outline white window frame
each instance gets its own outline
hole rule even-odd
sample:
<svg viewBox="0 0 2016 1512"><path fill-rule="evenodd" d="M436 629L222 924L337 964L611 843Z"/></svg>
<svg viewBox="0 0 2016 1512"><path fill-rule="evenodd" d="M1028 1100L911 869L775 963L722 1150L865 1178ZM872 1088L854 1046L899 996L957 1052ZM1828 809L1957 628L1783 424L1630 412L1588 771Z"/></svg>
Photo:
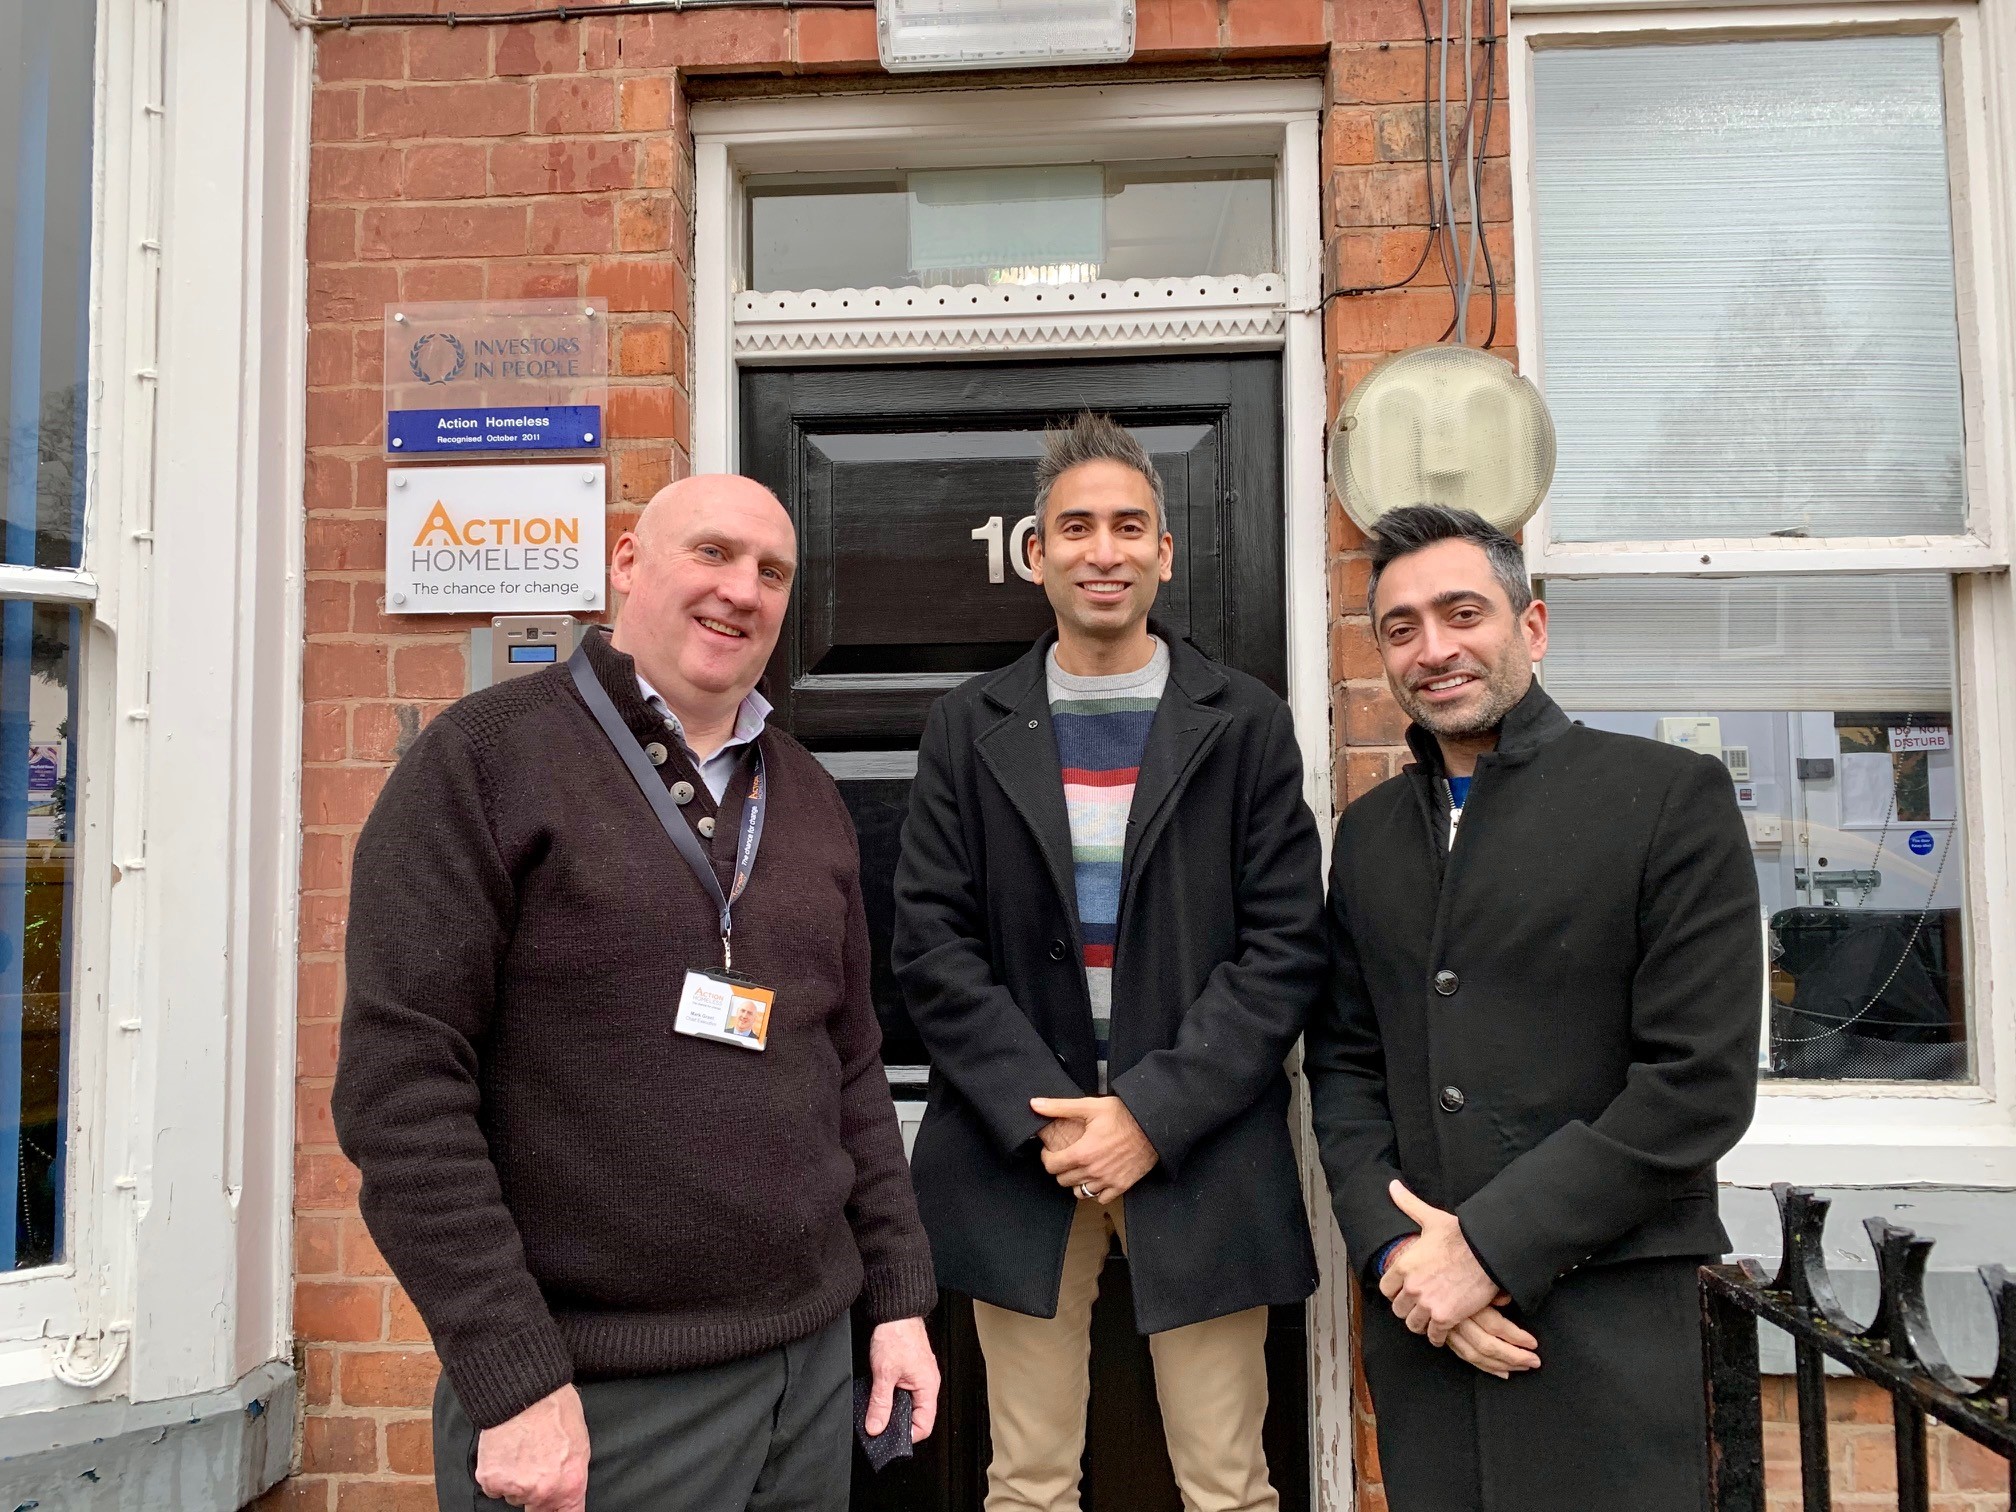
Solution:
<svg viewBox="0 0 2016 1512"><path fill-rule="evenodd" d="M1540 315L1534 182L1533 57L1545 48L1869 34L1934 34L1943 40L1969 517L1963 535L1844 539L1714 539L1671 542L1555 543L1543 510L1526 529L1528 569L1542 580L1645 575L1716 577L1803 572L1870 573L1922 570L1954 573L1962 809L1968 824L1965 922L1977 1081L1960 1087L1873 1083L1765 1082L1751 1133L1721 1165L1723 1180L1746 1186L1781 1180L1838 1187L1946 1184L2016 1188L2016 803L2011 803L2007 752L2016 751L2016 706L2007 669L2016 665L2016 599L2008 570L2016 531L2011 462L2016 456L2012 290L2016 290L2016 96L2016 7L1959 0L1863 4L1824 0L1758 5L1732 0L1513 0L1508 33L1517 326L1521 367L1545 390L1545 344Z"/></svg>
<svg viewBox="0 0 2016 1512"><path fill-rule="evenodd" d="M152 107L162 98L160 13L131 18L112 2L99 5L95 64L94 169L87 391L89 397L86 511L78 571L0 565L0 598L65 601L83 609L74 665L80 728L71 884L76 923L69 960L68 1154L64 1182L67 1253L51 1266L0 1272L0 1414L59 1407L76 1396L57 1373L58 1340L78 1339L87 1368L124 1353L130 1343L131 1313L113 1300L131 1291L134 1255L119 1235L114 1124L107 1118L119 1036L107 1007L113 996L112 923L138 888L115 888L117 791L110 772L141 754L115 711L138 671L144 676L148 631L121 613L144 595L145 556L130 539L146 448L136 439L153 429L154 384L107 378L129 365L152 371L156 336L140 316L159 274L142 240L158 241L158 207L117 189L154 181L161 143Z"/></svg>
<svg viewBox="0 0 2016 1512"><path fill-rule="evenodd" d="M1327 387L1322 346L1320 86L1310 79L921 92L697 103L692 108L695 165L692 454L695 471L734 470L737 456L740 365L1198 350L1277 350L1281 353L1289 696L1304 760L1305 794L1327 840L1330 827L1329 624L1323 443ZM1058 320L1038 311L1029 292L961 290L980 299L963 313L916 307L894 315L812 306L808 291L742 298L742 180L752 174L900 167L1228 155L1278 157L1276 228L1281 272L1272 279L1174 279L1077 286L1126 293L1128 313ZM1312 1494L1321 1509L1349 1508L1354 1498L1347 1265L1327 1204L1325 1184L1305 1127L1305 1175L1322 1281L1309 1309Z"/></svg>
<svg viewBox="0 0 2016 1512"><path fill-rule="evenodd" d="M307 107L312 56L308 35L277 5L169 7L152 0L97 0L86 506L81 570L0 567L0 599L62 600L86 609L78 650L79 757L70 978L65 1256L55 1265L0 1273L0 1418L116 1398L153 1402L218 1390L285 1352L291 1257L293 1022L298 842Z"/></svg>

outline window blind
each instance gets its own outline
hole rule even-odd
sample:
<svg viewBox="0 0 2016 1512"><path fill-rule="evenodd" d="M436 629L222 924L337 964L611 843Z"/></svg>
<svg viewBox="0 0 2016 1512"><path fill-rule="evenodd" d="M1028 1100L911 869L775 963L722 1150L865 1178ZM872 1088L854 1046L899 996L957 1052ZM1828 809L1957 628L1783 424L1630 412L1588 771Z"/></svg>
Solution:
<svg viewBox="0 0 2016 1512"><path fill-rule="evenodd" d="M1882 577L1777 576L1736 579L1654 579L1552 580L1544 586L1551 624L1542 681L1564 707L1595 710L1936 711L1951 710L1954 650L1951 581L1942 574L1911 573Z"/></svg>
<svg viewBox="0 0 2016 1512"><path fill-rule="evenodd" d="M1533 59L1535 222L1546 394L1559 429L1559 460L1549 503L1553 537L1567 541L1958 533L1964 529L1962 414L1940 42L1930 35L1540 50Z"/></svg>

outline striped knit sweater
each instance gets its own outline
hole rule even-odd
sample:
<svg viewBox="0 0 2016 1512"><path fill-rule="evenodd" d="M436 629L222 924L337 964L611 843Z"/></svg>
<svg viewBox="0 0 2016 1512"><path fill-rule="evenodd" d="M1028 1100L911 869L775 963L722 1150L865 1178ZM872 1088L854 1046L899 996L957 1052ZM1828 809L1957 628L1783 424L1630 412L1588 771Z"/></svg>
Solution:
<svg viewBox="0 0 2016 1512"><path fill-rule="evenodd" d="M1112 970L1127 823L1150 728L1168 678L1169 652L1158 638L1150 661L1137 671L1109 676L1075 676L1060 669L1053 645L1047 663L1048 688L1070 827L1083 963L1094 1022L1102 1094L1106 1089L1112 1014Z"/></svg>

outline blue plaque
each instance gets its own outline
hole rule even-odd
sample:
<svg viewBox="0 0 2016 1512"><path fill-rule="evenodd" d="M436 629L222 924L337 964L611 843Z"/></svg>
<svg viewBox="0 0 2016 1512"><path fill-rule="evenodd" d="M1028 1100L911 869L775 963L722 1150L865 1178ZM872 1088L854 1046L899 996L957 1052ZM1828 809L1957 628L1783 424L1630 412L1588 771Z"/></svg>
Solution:
<svg viewBox="0 0 2016 1512"><path fill-rule="evenodd" d="M384 308L384 451L391 457L464 455L479 461L506 455L601 452L604 448L603 421L607 404L609 340L606 299L565 299L395 304Z"/></svg>
<svg viewBox="0 0 2016 1512"><path fill-rule="evenodd" d="M404 455L449 452L483 454L506 452L597 449L603 443L600 405L533 405L443 409L396 409L387 411L387 449Z"/></svg>

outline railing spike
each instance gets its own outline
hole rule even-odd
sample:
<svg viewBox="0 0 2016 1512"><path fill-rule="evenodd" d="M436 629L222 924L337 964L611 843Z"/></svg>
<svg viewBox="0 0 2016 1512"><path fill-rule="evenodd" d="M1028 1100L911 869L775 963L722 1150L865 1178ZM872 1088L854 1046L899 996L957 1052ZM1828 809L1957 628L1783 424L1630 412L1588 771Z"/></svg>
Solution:
<svg viewBox="0 0 2016 1512"><path fill-rule="evenodd" d="M1706 1266L1700 1272L1704 1361L1708 1368L1711 1495L1719 1512L1763 1512L1765 1471L1755 1322L1768 1323L1792 1335L1798 1360L1801 1486L1807 1512L1829 1506L1825 1357L1886 1392L1891 1399L1900 1512L1926 1512L1929 1502L1928 1424L1942 1423L2016 1468L2016 1272L1997 1264L1979 1269L1997 1320L1998 1361L1992 1381L1969 1381L1950 1367L1929 1320L1924 1284L1933 1242L1878 1218L1865 1223L1877 1260L1880 1303L1866 1329L1842 1316L1819 1244L1828 1204L1805 1189L1774 1185L1786 1250L1775 1281L1765 1284L1758 1264Z"/></svg>
<svg viewBox="0 0 2016 1512"><path fill-rule="evenodd" d="M1998 1346L1995 1371L1983 1391L1986 1396L1999 1400L2004 1418L2016 1418L2016 1276L2000 1263L1979 1267L1978 1273L1988 1291L1996 1322Z"/></svg>
<svg viewBox="0 0 2016 1512"><path fill-rule="evenodd" d="M1932 1328L1924 1293L1925 1270L1934 1242L1877 1216L1864 1219L1878 1268L1879 1304L1875 1318L1859 1335L1864 1342L1885 1347L1894 1360L1917 1367L1944 1388L1962 1396L1972 1394L1976 1386L1951 1368Z"/></svg>
<svg viewBox="0 0 2016 1512"><path fill-rule="evenodd" d="M1852 1334L1859 1330L1839 1305L1826 1263L1823 1240L1825 1223L1832 1199L1816 1196L1812 1190L1774 1182L1772 1190L1780 1215L1782 1255L1779 1272L1770 1288L1789 1293L1795 1305L1815 1310L1830 1324Z"/></svg>

